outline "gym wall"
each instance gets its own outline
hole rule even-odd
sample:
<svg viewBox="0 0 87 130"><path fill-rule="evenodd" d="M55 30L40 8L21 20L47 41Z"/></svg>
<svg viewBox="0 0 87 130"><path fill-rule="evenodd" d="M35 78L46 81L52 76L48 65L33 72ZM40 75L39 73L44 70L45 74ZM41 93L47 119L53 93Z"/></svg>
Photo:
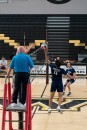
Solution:
<svg viewBox="0 0 87 130"><path fill-rule="evenodd" d="M60 1L64 1L65 4L59 4L55 3L59 1L58 0L8 0L8 2L6 3L0 3L0 14L87 14L87 0L62 0ZM49 1L53 1L53 3L52 3ZM70 1L68 2L65 1Z"/></svg>

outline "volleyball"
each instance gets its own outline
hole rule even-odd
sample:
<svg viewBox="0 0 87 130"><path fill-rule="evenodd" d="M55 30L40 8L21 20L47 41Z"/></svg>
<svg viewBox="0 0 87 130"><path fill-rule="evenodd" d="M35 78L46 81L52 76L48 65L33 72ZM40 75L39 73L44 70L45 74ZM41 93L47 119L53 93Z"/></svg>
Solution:
<svg viewBox="0 0 87 130"><path fill-rule="evenodd" d="M41 44L41 47L44 51L47 47L46 43L42 43L44 44Z"/></svg>

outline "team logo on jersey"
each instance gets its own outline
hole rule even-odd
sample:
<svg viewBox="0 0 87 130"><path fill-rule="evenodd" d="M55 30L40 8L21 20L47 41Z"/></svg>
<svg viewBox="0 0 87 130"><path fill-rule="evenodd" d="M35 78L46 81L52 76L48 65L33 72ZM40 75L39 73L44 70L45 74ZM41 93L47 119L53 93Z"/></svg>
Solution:
<svg viewBox="0 0 87 130"><path fill-rule="evenodd" d="M46 0L48 1L55 4L64 4L72 0Z"/></svg>

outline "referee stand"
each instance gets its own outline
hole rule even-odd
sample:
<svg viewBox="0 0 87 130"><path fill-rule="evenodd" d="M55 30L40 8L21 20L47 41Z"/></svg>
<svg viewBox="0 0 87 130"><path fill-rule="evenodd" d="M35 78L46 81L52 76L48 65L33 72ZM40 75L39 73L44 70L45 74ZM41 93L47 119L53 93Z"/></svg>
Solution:
<svg viewBox="0 0 87 130"><path fill-rule="evenodd" d="M8 78L5 79L4 90L3 105L2 120L2 126L1 130L5 130L5 123L6 121L9 122L9 130L32 130L32 108L31 103L32 105L31 96L31 84L29 79L27 86L26 99L26 106L20 107L18 103L17 102L17 106L13 107L9 104L11 104L11 87L10 78L6 79ZM12 112L18 112L18 114L19 120L12 120ZM18 129L13 129L12 124L12 122L16 122L20 123L18 125ZM6 113L8 110L8 120L6 120ZM25 122L23 119L23 114L25 111ZM24 128L23 127L23 123L25 123ZM8 79L8 84L7 82Z"/></svg>

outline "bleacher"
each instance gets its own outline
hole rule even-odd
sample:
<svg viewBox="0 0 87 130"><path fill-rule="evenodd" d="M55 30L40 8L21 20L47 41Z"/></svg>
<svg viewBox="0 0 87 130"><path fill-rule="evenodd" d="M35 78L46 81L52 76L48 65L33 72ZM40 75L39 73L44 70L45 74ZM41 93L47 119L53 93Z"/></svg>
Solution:
<svg viewBox="0 0 87 130"><path fill-rule="evenodd" d="M87 43L87 15L83 16L84 15L51 15L53 16L48 16L47 21L47 37L49 44L49 53L50 57L54 59L58 56L59 56L64 60L68 59L71 60L76 60L77 62L78 58L78 53L87 53L86 51L87 47L86 45Z"/></svg>
<svg viewBox="0 0 87 130"><path fill-rule="evenodd" d="M30 53L39 47L40 46L36 45L35 40L45 40L46 36L46 17L41 16L41 15L38 16L34 15L36 16L26 15L0 15L0 34L3 34L4 35L4 39L3 37L0 37L0 42L5 46L7 46L8 43L9 48L13 48L11 52L10 51L8 52L7 48L3 51L5 51L5 55L6 59L11 59L11 55L14 55L17 47L17 45L24 45L24 41L26 46L27 46L32 43L35 43L36 47L31 50ZM4 53L0 53L0 57L4 54ZM0 45L1 47L1 43Z"/></svg>
<svg viewBox="0 0 87 130"><path fill-rule="evenodd" d="M15 54L16 53L16 49L12 46L9 46L9 43L7 43L5 44L3 40L0 40L0 60L2 57L3 56L8 60L12 58Z"/></svg>
<svg viewBox="0 0 87 130"><path fill-rule="evenodd" d="M53 16L47 15L13 15L9 14L11 15L0 15L0 48L4 48L5 49L1 49L0 55L0 59L3 56L5 56L7 60L11 60L12 56L15 54L16 50L16 49L19 45L23 45L25 44L27 46L32 43L36 44L35 45L35 47L29 52L31 53L40 47L40 44L47 39L48 41L48 49L50 57L54 59L55 57L59 56L64 60L70 59L71 60L78 60L78 53L87 53L86 51L87 47L86 45L87 43L87 16L81 15L51 15ZM44 56L42 52L39 52L36 56L36 60L43 59L45 59L40 56ZM39 41L42 40L44 41Z"/></svg>

